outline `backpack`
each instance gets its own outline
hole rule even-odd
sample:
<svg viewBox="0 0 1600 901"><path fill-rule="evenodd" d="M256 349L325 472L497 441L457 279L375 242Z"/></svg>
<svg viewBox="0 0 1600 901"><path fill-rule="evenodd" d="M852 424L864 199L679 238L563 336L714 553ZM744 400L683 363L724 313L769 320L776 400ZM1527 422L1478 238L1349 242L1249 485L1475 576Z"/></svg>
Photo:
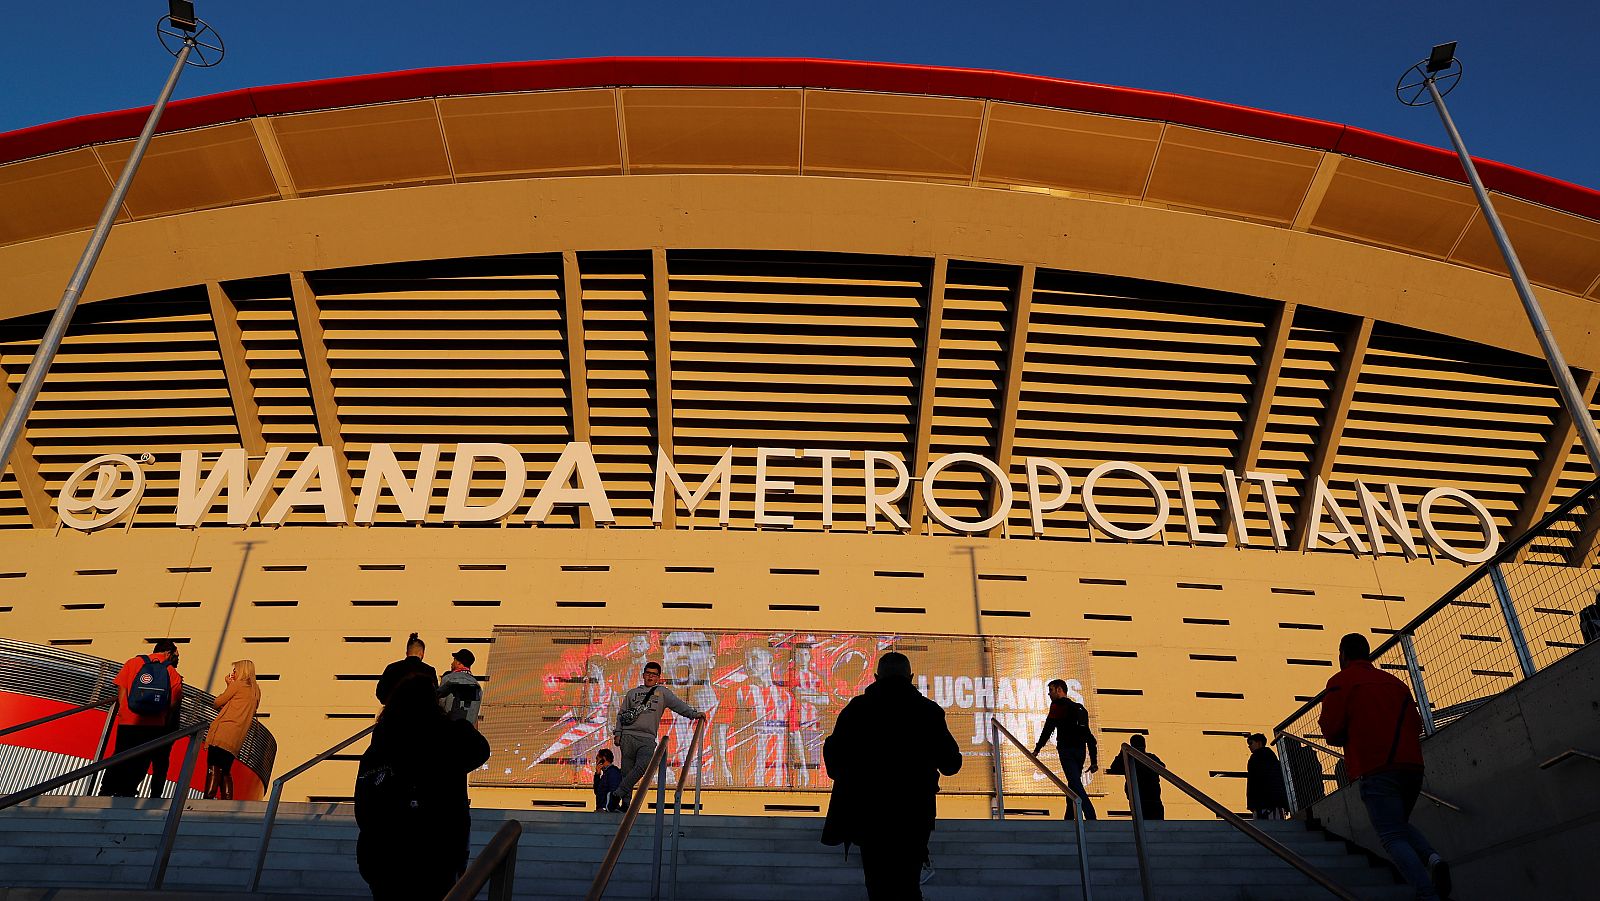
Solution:
<svg viewBox="0 0 1600 901"><path fill-rule="evenodd" d="M406 769L384 762L363 759L356 781L353 798L357 823L364 828L374 827L393 829L403 828L405 823L414 822L427 813L424 809L422 794L416 781Z"/></svg>
<svg viewBox="0 0 1600 901"><path fill-rule="evenodd" d="M652 697L659 686L649 688L642 700L620 711L618 717L619 726L623 728L631 727L649 706Z"/></svg>
<svg viewBox="0 0 1600 901"><path fill-rule="evenodd" d="M165 662L155 660L151 657L142 655L144 663L134 676L132 684L128 692L127 704L130 711L143 716L159 716L167 714L172 704L171 678L169 668Z"/></svg>

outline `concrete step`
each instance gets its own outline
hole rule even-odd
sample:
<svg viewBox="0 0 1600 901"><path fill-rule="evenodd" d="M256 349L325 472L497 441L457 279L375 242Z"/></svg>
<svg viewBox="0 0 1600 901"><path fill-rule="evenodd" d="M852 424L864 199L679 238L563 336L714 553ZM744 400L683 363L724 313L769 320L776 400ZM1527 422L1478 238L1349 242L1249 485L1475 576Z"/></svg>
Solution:
<svg viewBox="0 0 1600 901"><path fill-rule="evenodd" d="M819 819L706 816L681 818L678 870L682 899L855 899L861 896L859 856L821 845ZM121 799L44 799L0 813L0 886L135 887L146 881L166 808L162 804ZM938 874L926 891L929 901L965 901L978 898L1055 899L1078 898L1077 837L1072 824L1056 820L942 821L929 846ZM1150 859L1162 897L1191 901L1308 898L1316 893L1310 881L1226 824L1215 821L1168 821L1147 824ZM582 897L617 826L618 817L573 811L474 810L473 844L478 849L507 818L516 818L525 828L518 855L517 898L541 899ZM348 805L284 805L262 878L262 889L272 898L367 896L354 859L357 830ZM186 812L169 865L167 885L195 897L238 897L254 863L264 809L260 804L192 802ZM1298 823L1261 823L1262 828L1360 896L1385 901L1406 897L1385 870ZM1127 821L1096 821L1085 828L1091 875L1099 901L1141 897L1133 828ZM608 895L617 898L646 894L656 822L648 815L637 822ZM15 895L17 901L43 901L43 895Z"/></svg>

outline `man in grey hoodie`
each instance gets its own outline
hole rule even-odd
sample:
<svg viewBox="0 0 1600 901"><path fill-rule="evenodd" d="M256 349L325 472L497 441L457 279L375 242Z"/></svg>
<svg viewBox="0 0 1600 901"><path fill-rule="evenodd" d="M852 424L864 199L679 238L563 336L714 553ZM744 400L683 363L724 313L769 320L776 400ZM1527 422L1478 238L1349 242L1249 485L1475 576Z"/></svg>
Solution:
<svg viewBox="0 0 1600 901"><path fill-rule="evenodd" d="M707 714L690 706L662 683L662 667L657 661L645 663L642 673L642 684L626 691L619 706L616 733L620 757L619 764L624 774L621 786L613 793L618 802L627 799L634 786L644 777L656 747L662 713L668 708L688 719L703 719Z"/></svg>

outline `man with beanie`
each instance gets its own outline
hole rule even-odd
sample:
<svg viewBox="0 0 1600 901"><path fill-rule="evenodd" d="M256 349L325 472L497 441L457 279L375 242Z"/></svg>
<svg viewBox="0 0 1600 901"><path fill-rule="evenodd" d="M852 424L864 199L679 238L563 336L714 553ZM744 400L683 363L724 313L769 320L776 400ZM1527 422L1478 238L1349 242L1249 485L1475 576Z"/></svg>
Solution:
<svg viewBox="0 0 1600 901"><path fill-rule="evenodd" d="M1359 632L1344 635L1339 646L1340 671L1329 679L1321 701L1320 730L1330 744L1344 748L1347 778L1359 780L1359 792L1378 837L1402 876L1414 888L1418 901L1450 898L1451 880L1448 866L1409 818L1422 789L1424 765L1420 739L1420 716L1407 686L1397 678L1372 666L1369 641Z"/></svg>
<svg viewBox="0 0 1600 901"><path fill-rule="evenodd" d="M858 844L869 901L922 901L918 876L928 853L928 841L935 824L939 775L954 776L962 767L961 750L946 724L944 710L913 687L910 661L903 653L889 652L878 661L875 681L843 708L823 746L823 760L833 786L821 841L827 845Z"/></svg>
<svg viewBox="0 0 1600 901"><path fill-rule="evenodd" d="M455 720L465 720L476 728L478 718L481 707L482 691L481 686L471 669L475 662L475 655L468 649L463 648L453 654L450 669L439 681L437 692L441 707L449 718Z"/></svg>

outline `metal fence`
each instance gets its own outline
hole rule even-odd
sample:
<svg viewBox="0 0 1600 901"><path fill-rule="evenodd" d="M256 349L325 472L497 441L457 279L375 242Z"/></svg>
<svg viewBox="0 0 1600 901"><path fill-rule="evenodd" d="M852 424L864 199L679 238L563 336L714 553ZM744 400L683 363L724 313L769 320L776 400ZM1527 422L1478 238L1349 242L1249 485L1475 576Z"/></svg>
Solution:
<svg viewBox="0 0 1600 901"><path fill-rule="evenodd" d="M1373 664L1408 681L1417 700L1425 735L1433 734L1493 697L1600 636L1600 571L1596 567L1596 541L1600 531L1600 481L1592 482L1503 549L1373 651ZM1318 722L1322 692L1275 726L1278 748L1298 809L1345 784L1341 757L1325 746Z"/></svg>

